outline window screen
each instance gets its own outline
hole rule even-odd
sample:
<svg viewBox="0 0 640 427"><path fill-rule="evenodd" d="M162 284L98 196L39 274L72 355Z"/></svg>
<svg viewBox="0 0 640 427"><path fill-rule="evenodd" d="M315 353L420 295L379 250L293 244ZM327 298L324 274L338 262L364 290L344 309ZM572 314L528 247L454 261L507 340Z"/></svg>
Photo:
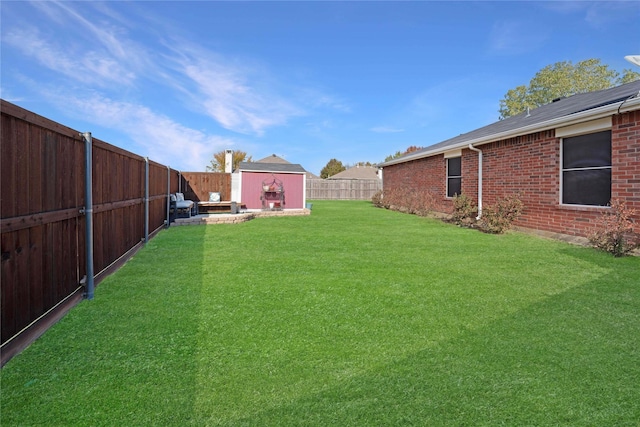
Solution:
<svg viewBox="0 0 640 427"><path fill-rule="evenodd" d="M606 131L563 139L562 152L562 203L567 204L592 205L604 206L609 203L611 196L611 131Z"/></svg>
<svg viewBox="0 0 640 427"><path fill-rule="evenodd" d="M447 197L453 197L461 194L461 157L447 159Z"/></svg>

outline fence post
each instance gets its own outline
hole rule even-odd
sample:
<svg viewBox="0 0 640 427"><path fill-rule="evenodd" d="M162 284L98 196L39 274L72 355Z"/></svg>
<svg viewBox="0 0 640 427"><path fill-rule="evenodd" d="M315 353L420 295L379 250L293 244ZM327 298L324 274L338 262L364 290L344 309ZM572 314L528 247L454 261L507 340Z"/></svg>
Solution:
<svg viewBox="0 0 640 427"><path fill-rule="evenodd" d="M85 299L92 300L94 296L94 277L93 242L93 224L92 179L92 139L91 132L80 133L85 142L85 205L83 212L85 215L85 224L86 268Z"/></svg>
<svg viewBox="0 0 640 427"><path fill-rule="evenodd" d="M145 178L144 201L144 240L145 246L148 241L149 231L149 158L145 156Z"/></svg>
<svg viewBox="0 0 640 427"><path fill-rule="evenodd" d="M167 190L166 211L166 228L170 228L170 200L171 190L170 181L171 183L170 177L171 175L170 170L171 172L170 166L167 166Z"/></svg>

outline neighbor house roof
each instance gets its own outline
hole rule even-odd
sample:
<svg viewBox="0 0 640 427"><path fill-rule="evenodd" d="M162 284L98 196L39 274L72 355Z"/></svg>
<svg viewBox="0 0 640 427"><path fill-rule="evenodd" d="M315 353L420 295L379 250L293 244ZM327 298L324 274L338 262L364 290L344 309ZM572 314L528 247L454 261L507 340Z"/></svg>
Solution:
<svg viewBox="0 0 640 427"><path fill-rule="evenodd" d="M276 155L277 154L273 154L271 155L266 157L262 159L256 161L256 163L262 163L283 164L292 164L285 159ZM307 177L307 179L319 179L319 177L312 173L305 170L305 173Z"/></svg>
<svg viewBox="0 0 640 427"><path fill-rule="evenodd" d="M276 155L277 154L273 154L271 155L266 157L262 159L255 161L258 163L271 163L286 164L290 164L290 162L289 162L283 158Z"/></svg>
<svg viewBox="0 0 640 427"><path fill-rule="evenodd" d="M241 162L237 168L242 171L260 172L283 173L307 173L302 166L298 164L284 163L275 163L253 162Z"/></svg>
<svg viewBox="0 0 640 427"><path fill-rule="evenodd" d="M379 168L372 166L355 166L338 173L326 179L374 179L378 178L377 172Z"/></svg>
<svg viewBox="0 0 640 427"><path fill-rule="evenodd" d="M424 148L401 157L385 162L381 166L387 166L443 153L450 150L465 148L470 144L479 145L513 137L570 125L609 116L616 112L622 112L638 109L640 105L640 80L612 88L593 92L578 94L569 97L557 99L550 103L531 110L496 122L489 125Z"/></svg>

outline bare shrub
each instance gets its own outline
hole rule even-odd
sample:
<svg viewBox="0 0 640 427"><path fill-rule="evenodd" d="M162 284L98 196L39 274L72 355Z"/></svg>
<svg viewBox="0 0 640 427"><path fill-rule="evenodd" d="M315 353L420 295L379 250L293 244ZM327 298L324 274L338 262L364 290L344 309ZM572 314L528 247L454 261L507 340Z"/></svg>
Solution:
<svg viewBox="0 0 640 427"><path fill-rule="evenodd" d="M450 220L460 226L468 226L473 223L477 214L477 206L473 200L464 194L455 195L453 199L453 212Z"/></svg>
<svg viewBox="0 0 640 427"><path fill-rule="evenodd" d="M376 206L407 213L425 216L432 212L435 204L434 198L432 194L428 192L417 191L405 188L397 188L399 189L386 190L375 194L372 199L372 203Z"/></svg>
<svg viewBox="0 0 640 427"><path fill-rule="evenodd" d="M378 190L372 197L372 202L374 206L379 207L384 207L384 204L383 199L384 199L382 190Z"/></svg>
<svg viewBox="0 0 640 427"><path fill-rule="evenodd" d="M591 244L595 247L610 253L616 257L620 257L630 252L640 246L640 235L634 232L632 216L635 215L635 210L626 206L624 201L612 199L610 205L610 209L602 213L595 226L588 237Z"/></svg>
<svg viewBox="0 0 640 427"><path fill-rule="evenodd" d="M500 234L511 228L512 224L521 214L524 208L524 203L520 200L519 195L511 195L499 200L493 205L489 205L482 210L482 215L478 225L481 230L489 233Z"/></svg>

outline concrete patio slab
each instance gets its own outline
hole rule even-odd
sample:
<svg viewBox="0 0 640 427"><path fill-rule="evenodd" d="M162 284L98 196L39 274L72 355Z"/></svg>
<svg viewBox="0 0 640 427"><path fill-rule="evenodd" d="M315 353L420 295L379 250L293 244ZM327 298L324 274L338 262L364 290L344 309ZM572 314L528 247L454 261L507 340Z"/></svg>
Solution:
<svg viewBox="0 0 640 427"><path fill-rule="evenodd" d="M311 211L308 209L291 209L293 210L270 211L254 211L235 214L203 214L195 215L190 218L180 218L176 219L172 226L197 225L222 224L232 224L245 222L260 217L296 216L301 216L310 215Z"/></svg>

